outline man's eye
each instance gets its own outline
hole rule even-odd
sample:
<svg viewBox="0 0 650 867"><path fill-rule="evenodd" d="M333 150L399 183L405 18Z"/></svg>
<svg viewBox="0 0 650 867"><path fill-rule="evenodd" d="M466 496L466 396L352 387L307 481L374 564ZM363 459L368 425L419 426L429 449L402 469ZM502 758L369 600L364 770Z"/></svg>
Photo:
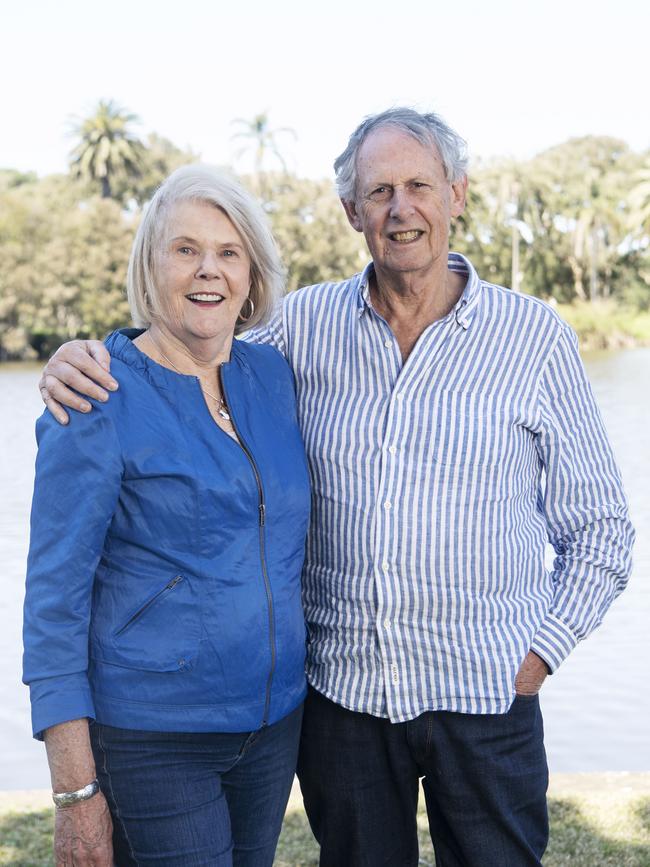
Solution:
<svg viewBox="0 0 650 867"><path fill-rule="evenodd" d="M376 199L384 199L390 195L390 187L381 185L372 190L370 194L371 198Z"/></svg>

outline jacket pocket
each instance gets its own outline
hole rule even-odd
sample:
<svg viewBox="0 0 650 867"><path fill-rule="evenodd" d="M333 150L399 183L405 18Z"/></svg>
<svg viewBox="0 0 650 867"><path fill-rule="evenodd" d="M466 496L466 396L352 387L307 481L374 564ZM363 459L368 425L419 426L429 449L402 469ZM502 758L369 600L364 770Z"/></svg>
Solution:
<svg viewBox="0 0 650 867"><path fill-rule="evenodd" d="M193 581L185 575L176 574L169 578L124 613L109 622L108 613L117 602L114 593L111 600L103 599L105 603L91 627L91 655L94 660L142 671L165 672L181 671L191 669L196 661L200 639L202 615ZM121 576L127 583L128 577L112 573L113 589L118 590Z"/></svg>
<svg viewBox="0 0 650 867"><path fill-rule="evenodd" d="M115 631L115 638L121 635L127 630L140 620L155 604L163 600L167 594L171 593L178 584L184 580L182 575L176 575L162 588L157 591L147 600L132 614L129 617L124 624Z"/></svg>

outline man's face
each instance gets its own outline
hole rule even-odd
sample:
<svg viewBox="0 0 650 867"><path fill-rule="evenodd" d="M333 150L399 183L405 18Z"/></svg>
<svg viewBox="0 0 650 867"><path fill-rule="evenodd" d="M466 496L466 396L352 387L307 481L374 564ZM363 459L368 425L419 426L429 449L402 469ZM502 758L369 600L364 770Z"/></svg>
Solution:
<svg viewBox="0 0 650 867"><path fill-rule="evenodd" d="M452 184L447 181L442 160L436 148L421 145L414 137L394 127L386 126L372 132L363 143L357 155L357 187L355 201L343 202L350 224L364 235L378 273L388 279L392 276L411 274L425 277L443 257L446 270L450 219L462 213L465 202L466 179Z"/></svg>

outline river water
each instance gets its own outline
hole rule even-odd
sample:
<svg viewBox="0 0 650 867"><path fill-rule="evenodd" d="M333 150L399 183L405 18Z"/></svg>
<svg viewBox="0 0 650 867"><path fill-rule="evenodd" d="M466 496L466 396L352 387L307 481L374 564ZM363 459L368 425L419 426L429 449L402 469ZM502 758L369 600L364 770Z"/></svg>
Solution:
<svg viewBox="0 0 650 867"><path fill-rule="evenodd" d="M548 678L541 693L550 771L650 771L650 694L648 672L650 612L650 401L642 396L650 381L650 348L591 356L585 361L623 472L638 535L634 572L628 589L613 605L602 627L580 645L553 677ZM0 365L0 562L3 574L0 606L0 789L43 788L50 784L43 746L30 737L28 690L20 682L21 654L21 612L35 446L32 426L42 407L36 386L40 369L21 365Z"/></svg>

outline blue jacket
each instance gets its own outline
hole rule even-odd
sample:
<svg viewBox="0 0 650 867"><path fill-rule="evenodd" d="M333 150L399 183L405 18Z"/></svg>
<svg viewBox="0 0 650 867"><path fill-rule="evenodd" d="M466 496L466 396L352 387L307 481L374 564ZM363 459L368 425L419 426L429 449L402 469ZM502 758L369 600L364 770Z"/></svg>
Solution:
<svg viewBox="0 0 650 867"><path fill-rule="evenodd" d="M242 447L216 426L205 404L198 379L173 372L148 359L123 334L113 333L107 341L119 390L87 415L73 413L68 428L60 427L47 412L37 421L38 450L27 580L24 634L24 681L30 685L34 736L55 724L85 716L122 728L170 731L250 731L283 718L303 700L305 635L300 595L300 580L309 510L308 472L297 422L292 374L282 356L273 348L234 341L230 362L221 366L222 385Z"/></svg>

